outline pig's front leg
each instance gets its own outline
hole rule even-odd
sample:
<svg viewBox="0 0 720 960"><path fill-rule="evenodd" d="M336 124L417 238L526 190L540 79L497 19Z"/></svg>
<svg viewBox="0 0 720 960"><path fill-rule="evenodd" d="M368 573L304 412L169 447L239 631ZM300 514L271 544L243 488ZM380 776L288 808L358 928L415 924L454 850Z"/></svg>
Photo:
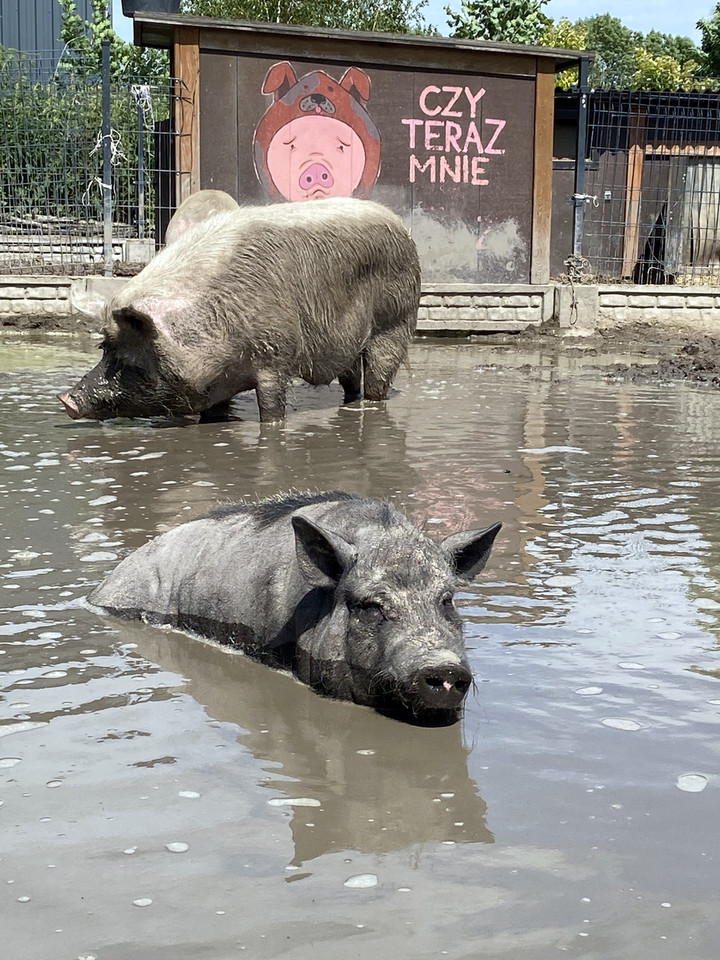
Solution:
<svg viewBox="0 0 720 960"><path fill-rule="evenodd" d="M338 380L344 391L343 402L347 404L360 399L362 395L362 357L360 356L350 368L339 375Z"/></svg>
<svg viewBox="0 0 720 960"><path fill-rule="evenodd" d="M287 383L285 379L275 371L269 370L262 370L258 373L256 385L256 393L259 410L260 422L284 421L285 417L286 395Z"/></svg>
<svg viewBox="0 0 720 960"><path fill-rule="evenodd" d="M215 404L202 411L200 417L199 423L205 423L226 422L232 419L229 412L230 406L230 399Z"/></svg>

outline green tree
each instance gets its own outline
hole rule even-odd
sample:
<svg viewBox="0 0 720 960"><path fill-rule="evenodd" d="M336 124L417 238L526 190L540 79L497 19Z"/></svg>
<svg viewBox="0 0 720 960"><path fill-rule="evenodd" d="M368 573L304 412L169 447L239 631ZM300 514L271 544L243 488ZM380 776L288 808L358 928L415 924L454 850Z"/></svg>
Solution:
<svg viewBox="0 0 720 960"><path fill-rule="evenodd" d="M698 85L698 65L694 60L689 60L682 64L674 57L668 54L653 55L646 47L637 47L634 54L635 70L629 79L628 85L630 89L647 90L692 90Z"/></svg>
<svg viewBox="0 0 720 960"><path fill-rule="evenodd" d="M676 36L665 34L652 30L644 36L642 44L643 48L654 57L663 56L670 56L682 66L692 61L697 65L701 65L705 59L702 52L689 37Z"/></svg>
<svg viewBox="0 0 720 960"><path fill-rule="evenodd" d="M426 23L423 12L429 0L184 0L182 6L183 12L197 15L231 19L238 19L381 32L406 33L432 33L435 29Z"/></svg>
<svg viewBox="0 0 720 960"><path fill-rule="evenodd" d="M166 51L152 50L124 42L113 30L109 14L109 3L105 0L91 0L92 20L86 20L78 14L76 0L59 0L61 9L61 27L60 38L65 45L65 51L61 60L62 67L76 75L88 76L99 75L101 71L103 40L109 40L111 53L111 75L113 80L126 79L139 79L149 82L167 83L169 76L169 58Z"/></svg>
<svg viewBox="0 0 720 960"><path fill-rule="evenodd" d="M587 37L586 32L580 24L572 23L568 18L561 18L558 22L550 21L545 28L539 39L539 45L563 49L582 50L587 49ZM557 74L556 85L562 89L567 89L578 84L578 69L574 68Z"/></svg>
<svg viewBox="0 0 720 960"><path fill-rule="evenodd" d="M542 8L549 0L464 0L459 13L448 7L445 8L452 37L468 39L502 41L533 45L538 44L544 32L552 21L542 12Z"/></svg>
<svg viewBox="0 0 720 960"><path fill-rule="evenodd" d="M696 25L701 34L701 49L705 55L707 71L712 76L716 78L720 77L720 2L715 7L710 17L699 20Z"/></svg>
<svg viewBox="0 0 720 960"><path fill-rule="evenodd" d="M590 82L592 86L603 88L614 87L627 88L635 71L635 50L642 45L642 34L631 30L622 24L619 18L613 17L609 14L604 14L579 20L578 24L586 31L586 47L595 53L595 58L590 70Z"/></svg>

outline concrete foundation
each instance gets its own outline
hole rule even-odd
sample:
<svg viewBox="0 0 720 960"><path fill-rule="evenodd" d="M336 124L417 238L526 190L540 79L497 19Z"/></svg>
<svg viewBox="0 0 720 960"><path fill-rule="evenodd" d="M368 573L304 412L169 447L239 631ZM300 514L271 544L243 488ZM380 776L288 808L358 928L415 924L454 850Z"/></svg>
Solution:
<svg viewBox="0 0 720 960"><path fill-rule="evenodd" d="M598 330L637 325L686 327L699 332L720 332L720 288L697 286L572 285L551 283L546 285L452 285L424 284L418 320L418 332L429 335L436 334L466 335L521 332L530 328L556 328L565 336L590 336ZM122 278L49 276L0 276L0 324L12 325L12 319L31 316L68 317L77 312L77 305L92 295L110 295L128 281Z"/></svg>

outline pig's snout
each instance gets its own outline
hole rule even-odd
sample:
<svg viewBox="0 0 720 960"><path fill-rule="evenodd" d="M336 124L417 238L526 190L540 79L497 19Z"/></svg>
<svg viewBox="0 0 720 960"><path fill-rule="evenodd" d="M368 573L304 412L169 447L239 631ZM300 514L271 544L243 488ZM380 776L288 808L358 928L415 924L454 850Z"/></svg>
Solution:
<svg viewBox="0 0 720 960"><path fill-rule="evenodd" d="M317 186L331 188L334 184L334 179L331 173L325 165L317 162L315 162L305 169L302 173L299 180L299 184L302 189L307 190Z"/></svg>
<svg viewBox="0 0 720 960"><path fill-rule="evenodd" d="M57 397L63 405L68 415L73 419L79 419L82 415L77 403L74 401L69 393L58 394Z"/></svg>
<svg viewBox="0 0 720 960"><path fill-rule="evenodd" d="M464 665L456 663L448 663L427 666L418 671L414 685L418 695L427 708L443 710L451 709L459 706L465 697L472 683L472 674Z"/></svg>

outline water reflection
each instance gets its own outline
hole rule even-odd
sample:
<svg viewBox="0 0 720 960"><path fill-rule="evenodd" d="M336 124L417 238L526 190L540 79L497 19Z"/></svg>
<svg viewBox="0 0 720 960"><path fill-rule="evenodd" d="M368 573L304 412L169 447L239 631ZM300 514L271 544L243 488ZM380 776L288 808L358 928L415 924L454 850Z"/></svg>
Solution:
<svg viewBox="0 0 720 960"><path fill-rule="evenodd" d="M94 423L68 437L64 460L98 489L90 505L106 507L105 516L130 531L164 530L171 524L195 518L218 502L260 497L291 488L305 489L314 486L313 478L323 477L324 486L389 499L415 487L415 470L405 454L405 431L388 406L381 405L355 406L339 409L324 422L298 422L282 426L261 426L254 424L185 424L183 428L159 429L148 424L114 423L100 427ZM82 541L82 528L75 539Z"/></svg>
<svg viewBox="0 0 720 960"><path fill-rule="evenodd" d="M381 853L435 841L460 843L493 842L485 821L486 806L467 770L467 749L463 746L461 727L422 729L391 721L368 709L321 698L286 674L270 670L243 657L171 631L126 626L122 634L138 644L138 652L163 669L186 678L185 692L193 696L215 720L232 722L242 730L240 739L269 774L261 779L277 806L286 803L295 852L292 864L300 865L328 853L351 850Z"/></svg>

